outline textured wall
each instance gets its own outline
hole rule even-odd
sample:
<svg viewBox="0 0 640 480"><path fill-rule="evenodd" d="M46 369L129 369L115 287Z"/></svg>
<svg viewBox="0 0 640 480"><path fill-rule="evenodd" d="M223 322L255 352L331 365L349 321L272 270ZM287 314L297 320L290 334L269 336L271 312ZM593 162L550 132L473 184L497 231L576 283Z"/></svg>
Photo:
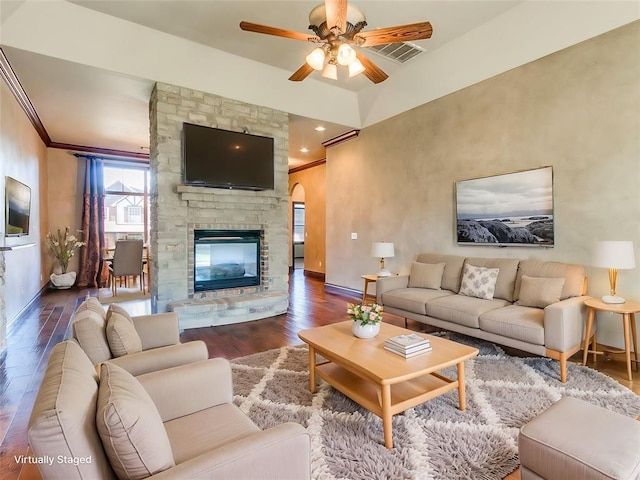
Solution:
<svg viewBox="0 0 640 480"><path fill-rule="evenodd" d="M372 241L388 240L396 244L396 257L386 263L393 272L406 271L418 252L427 251L490 257L534 258L589 264L594 241L606 239L634 239L639 266L640 260L640 21L613 31L459 91L362 130L357 139L327 150L327 283L361 290L360 274L375 272L377 261L369 256ZM553 249L514 247L457 247L454 226L454 183L459 180L534 168L547 165L554 166L556 245ZM640 300L640 268L619 273L619 293ZM605 270L589 269L590 295L599 296L608 292L608 280ZM601 341L614 345L621 343L621 321L601 322ZM351 231L358 233L358 240L350 240Z"/></svg>
<svg viewBox="0 0 640 480"><path fill-rule="evenodd" d="M158 83L154 89L150 103L151 144L150 155L151 177L151 249L152 263L151 278L152 306L156 311L166 311L174 301L181 301L194 296L189 285L192 274L188 266L193 264L193 254L189 240L194 228L247 229L260 229L264 231L263 253L268 257L268 264L263 269L263 282L257 291L282 292L286 299L288 295L287 209L288 205L287 172L288 133L288 115L283 112L181 87ZM246 126L252 134L274 137L275 189L259 192L182 186L182 170L181 139L183 122L240 131ZM226 294L234 296L244 292L217 291L214 296Z"/></svg>
<svg viewBox="0 0 640 480"><path fill-rule="evenodd" d="M326 163L296 172L289 175L289 187L291 192L295 185L303 185L305 196L305 246L304 269L310 272L324 274L326 262L325 258L326 252Z"/></svg>

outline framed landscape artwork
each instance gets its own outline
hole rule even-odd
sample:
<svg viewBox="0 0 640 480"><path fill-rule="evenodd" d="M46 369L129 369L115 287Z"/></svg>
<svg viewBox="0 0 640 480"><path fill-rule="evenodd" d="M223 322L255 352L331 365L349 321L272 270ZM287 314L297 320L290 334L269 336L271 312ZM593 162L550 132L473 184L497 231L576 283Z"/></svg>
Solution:
<svg viewBox="0 0 640 480"><path fill-rule="evenodd" d="M505 246L509 245L554 247L553 182L552 167L541 167L536 169L482 178L459 181L455 186L456 208L456 224L457 244L463 244Z"/></svg>

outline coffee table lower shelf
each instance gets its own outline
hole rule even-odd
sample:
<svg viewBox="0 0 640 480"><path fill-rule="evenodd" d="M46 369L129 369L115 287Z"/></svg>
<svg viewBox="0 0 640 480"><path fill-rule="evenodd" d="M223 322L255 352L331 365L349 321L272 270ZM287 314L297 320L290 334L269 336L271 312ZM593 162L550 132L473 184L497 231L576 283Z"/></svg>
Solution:
<svg viewBox="0 0 640 480"><path fill-rule="evenodd" d="M458 380L453 380L435 372L398 383L382 385L360 376L332 362L328 362L321 364L316 364L315 369L317 375L345 395L384 420L390 417L445 393L459 388ZM389 388L390 398L389 405L387 408L384 401L384 389ZM460 408L464 411L464 396L460 400Z"/></svg>

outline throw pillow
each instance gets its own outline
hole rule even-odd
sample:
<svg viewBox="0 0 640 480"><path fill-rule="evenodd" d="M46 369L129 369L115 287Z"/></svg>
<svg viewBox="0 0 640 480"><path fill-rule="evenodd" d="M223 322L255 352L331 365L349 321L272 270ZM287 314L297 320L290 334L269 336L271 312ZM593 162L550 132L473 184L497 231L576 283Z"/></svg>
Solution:
<svg viewBox="0 0 640 480"><path fill-rule="evenodd" d="M94 365L113 358L106 335L106 323L103 317L91 310L87 309L75 313L72 324L72 330L73 336Z"/></svg>
<svg viewBox="0 0 640 480"><path fill-rule="evenodd" d="M102 319L106 319L106 313L104 308L97 298L87 295L87 296L84 302L78 306L75 312L76 313L87 310L92 311L100 315Z"/></svg>
<svg viewBox="0 0 640 480"><path fill-rule="evenodd" d="M463 295L492 300L494 295L499 272L498 268L477 267L469 264L465 264L459 293Z"/></svg>
<svg viewBox="0 0 640 480"><path fill-rule="evenodd" d="M441 286L445 263L431 264L416 262L412 262L408 286L411 288L424 288L440 290Z"/></svg>
<svg viewBox="0 0 640 480"><path fill-rule="evenodd" d="M544 308L549 305L560 301L561 296L565 281L564 277L557 277L553 278L545 277L534 277L522 275L521 279L519 299L516 303L517 305L540 308Z"/></svg>
<svg viewBox="0 0 640 480"><path fill-rule="evenodd" d="M106 328L106 335L110 350L114 357L118 357L142 351L142 342L132 322L128 320L125 316L113 311L108 318Z"/></svg>
<svg viewBox="0 0 640 480"><path fill-rule="evenodd" d="M170 443L159 413L150 396L141 384L128 372L122 368L109 362L104 362L101 367L96 416L96 426L109 461L119 479L143 479L167 469L175 465Z"/></svg>
<svg viewBox="0 0 640 480"><path fill-rule="evenodd" d="M118 305L114 304L110 304L107 311L106 318L108 319L111 314L113 313L117 313L123 316L128 320L133 323L133 321L129 313L122 307Z"/></svg>

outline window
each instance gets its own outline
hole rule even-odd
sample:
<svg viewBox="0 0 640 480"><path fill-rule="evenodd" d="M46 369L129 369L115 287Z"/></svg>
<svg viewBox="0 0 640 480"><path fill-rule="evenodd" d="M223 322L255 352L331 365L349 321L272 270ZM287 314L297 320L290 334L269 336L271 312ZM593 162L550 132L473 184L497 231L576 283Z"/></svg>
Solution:
<svg viewBox="0 0 640 480"><path fill-rule="evenodd" d="M293 239L294 243L303 243L305 236L305 203L300 203L294 202L293 205Z"/></svg>
<svg viewBox="0 0 640 480"><path fill-rule="evenodd" d="M131 166L120 163L112 163L104 162L104 209L103 216L106 247L114 247L117 240L124 239L141 238L147 244L149 240L149 168L145 166Z"/></svg>

